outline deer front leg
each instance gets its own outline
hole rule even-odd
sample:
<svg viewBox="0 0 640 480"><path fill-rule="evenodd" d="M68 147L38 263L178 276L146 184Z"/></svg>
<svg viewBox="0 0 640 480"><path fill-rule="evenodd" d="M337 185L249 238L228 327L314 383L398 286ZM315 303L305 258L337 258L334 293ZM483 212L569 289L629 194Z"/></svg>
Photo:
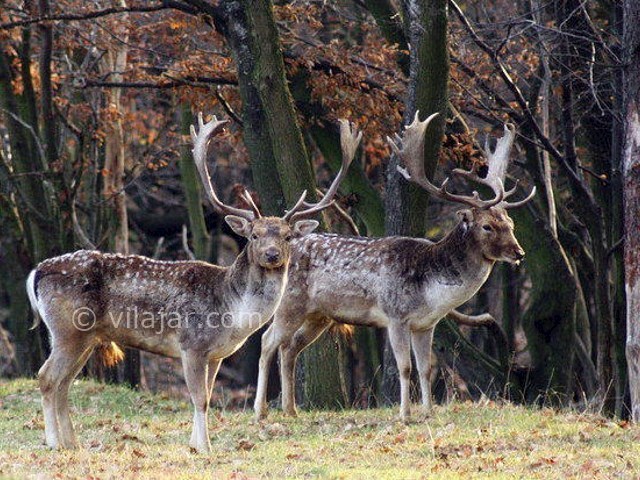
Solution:
<svg viewBox="0 0 640 480"><path fill-rule="evenodd" d="M295 333L288 344L283 344L280 351L281 355L281 378L282 400L282 408L285 413L291 416L297 416L295 401L295 368L298 355L313 342L330 326L331 322L326 320L318 321L306 321Z"/></svg>
<svg viewBox="0 0 640 480"><path fill-rule="evenodd" d="M428 330L411 332L412 345L417 367L421 390L423 408L426 414L430 414L432 407L431 386L430 382L431 370L431 357L434 328Z"/></svg>
<svg viewBox="0 0 640 480"><path fill-rule="evenodd" d="M204 353L191 350L181 352L182 360L185 379L194 407L193 429L189 446L201 453L209 453L211 449L208 433L207 417L209 398L209 391L207 387L208 365L208 361Z"/></svg>
<svg viewBox="0 0 640 480"><path fill-rule="evenodd" d="M255 401L254 405L255 419L259 420L266 417L268 408L267 401L267 387L270 368L273 356L282 341L278 334L277 317L274 321L264 333L261 340L261 353L259 361L259 369Z"/></svg>
<svg viewBox="0 0 640 480"><path fill-rule="evenodd" d="M220 359L213 359L208 362L207 383L207 405L210 406L212 394L215 382L216 377L220 367L222 360ZM197 440L196 429L194 428L191 435L189 445L194 448L197 444Z"/></svg>
<svg viewBox="0 0 640 480"><path fill-rule="evenodd" d="M410 331L407 325L398 321L391 321L388 330L390 343L395 357L400 378L400 417L403 422L407 423L410 419L410 379L411 371L410 336Z"/></svg>

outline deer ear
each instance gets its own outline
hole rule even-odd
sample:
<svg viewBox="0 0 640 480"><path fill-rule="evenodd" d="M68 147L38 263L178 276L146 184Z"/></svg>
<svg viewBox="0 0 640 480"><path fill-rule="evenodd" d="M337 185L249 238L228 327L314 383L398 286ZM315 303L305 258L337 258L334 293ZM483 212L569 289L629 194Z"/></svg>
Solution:
<svg viewBox="0 0 640 480"><path fill-rule="evenodd" d="M461 220L461 221L468 225L472 224L474 219L473 212L472 210L468 209L463 209L465 210L460 210L456 213Z"/></svg>
<svg viewBox="0 0 640 480"><path fill-rule="evenodd" d="M299 220L294 225L294 233L298 236L303 236L308 234L312 232L319 226L319 222L315 220Z"/></svg>
<svg viewBox="0 0 640 480"><path fill-rule="evenodd" d="M251 223L246 219L242 217L233 215L228 215L224 217L226 222L235 233L241 236L248 238L251 233Z"/></svg>

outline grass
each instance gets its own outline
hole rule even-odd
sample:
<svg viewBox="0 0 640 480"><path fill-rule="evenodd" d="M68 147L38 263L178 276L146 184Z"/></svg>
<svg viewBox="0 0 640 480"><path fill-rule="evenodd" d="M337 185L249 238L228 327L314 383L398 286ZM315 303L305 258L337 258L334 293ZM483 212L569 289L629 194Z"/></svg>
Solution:
<svg viewBox="0 0 640 480"><path fill-rule="evenodd" d="M437 407L431 418L407 426L396 421L396 409L331 412L322 411L304 412L296 419L288 418L273 410L267 422L254 423L250 411L210 411L210 432L213 449L212 455L194 454L187 445L191 423L191 407L186 401L89 381L77 381L71 391L72 413L82 448L75 451L51 451L45 447L40 395L35 380L0 381L0 478L170 478L174 480L190 478L386 478L390 479L433 478L640 478L640 428L624 423L609 421L598 416L508 405L460 403Z"/></svg>

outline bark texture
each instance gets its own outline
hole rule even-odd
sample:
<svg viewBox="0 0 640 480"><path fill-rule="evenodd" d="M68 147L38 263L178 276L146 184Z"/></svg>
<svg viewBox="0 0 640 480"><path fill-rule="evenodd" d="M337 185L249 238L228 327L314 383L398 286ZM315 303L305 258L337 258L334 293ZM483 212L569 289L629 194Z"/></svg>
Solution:
<svg viewBox="0 0 640 480"><path fill-rule="evenodd" d="M273 13L272 3L267 0L224 1L219 7L221 14L221 28L232 47L238 67L239 83L243 104L243 116L245 141L249 150L255 184L266 212L281 215L287 206L292 206L304 189L308 191L308 201L315 201L315 183L310 161L297 119L292 97L286 81L282 51ZM316 407L327 407L334 408L345 403L341 384L338 352L330 336L324 336L305 351L303 357L306 401Z"/></svg>
<svg viewBox="0 0 640 480"><path fill-rule="evenodd" d="M424 157L426 175L429 179L433 179L437 164L447 111L447 93L449 73L449 60L447 46L447 0L418 0L404 2L405 35L411 45L408 96L406 103L404 123L409 124L418 110L422 120L436 111L441 115L433 121L426 134ZM397 171L398 160L393 154L388 164L385 201L386 217L386 235L404 235L422 237L425 233L425 217L427 202L427 193L404 180ZM399 390L399 379L396 365L387 340L384 350L384 359L382 395L384 400L393 401L398 400Z"/></svg>
<svg viewBox="0 0 640 480"><path fill-rule="evenodd" d="M625 128L623 161L625 228L625 267L627 310L627 341L626 350L629 373L632 413L633 422L640 422L640 239L640 71L640 3L634 0L624 0L624 40L625 54L624 63L626 67L624 73L624 110Z"/></svg>

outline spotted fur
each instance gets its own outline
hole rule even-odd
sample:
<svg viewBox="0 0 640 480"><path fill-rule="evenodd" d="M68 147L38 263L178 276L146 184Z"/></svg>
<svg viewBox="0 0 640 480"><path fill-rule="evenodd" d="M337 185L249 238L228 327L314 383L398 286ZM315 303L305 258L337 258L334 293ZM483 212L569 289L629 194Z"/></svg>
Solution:
<svg viewBox="0 0 640 480"><path fill-rule="evenodd" d="M239 349L250 335L262 326L273 316L286 288L292 237L305 234L316 226L318 222L301 220L290 226L288 221L274 217L261 217L251 221L237 217L227 217L228 224L249 239L247 246L229 268L196 261L160 261L136 255L123 255L83 250L42 261L30 274L27 281L27 291L36 316L35 327L41 318L48 328L51 337L52 353L39 372L45 418L46 443L52 447L73 448L76 444L66 398L69 385L95 349L107 365L113 365L123 357L119 345L182 359L187 383L196 411L190 445L203 452L210 449L206 423L206 413L215 377L221 361Z"/></svg>
<svg viewBox="0 0 640 480"><path fill-rule="evenodd" d="M503 208L493 207L487 210L475 209L460 212L461 221L445 238L436 243L424 239L404 237L369 238L340 236L328 234L313 234L295 241L292 245L292 259L287 290L272 324L263 336L258 385L255 404L256 416L266 416L266 381L271 358L280 347L283 409L290 414L295 414L294 383L294 366L297 355L334 323L388 328L393 349L403 377L411 370L409 345L413 341L423 392L423 404L430 406L428 375L432 333L435 326L442 317L471 298L486 280L495 262L500 260L518 262L524 254L513 233L513 223ZM402 417L409 417L408 400L403 393Z"/></svg>

